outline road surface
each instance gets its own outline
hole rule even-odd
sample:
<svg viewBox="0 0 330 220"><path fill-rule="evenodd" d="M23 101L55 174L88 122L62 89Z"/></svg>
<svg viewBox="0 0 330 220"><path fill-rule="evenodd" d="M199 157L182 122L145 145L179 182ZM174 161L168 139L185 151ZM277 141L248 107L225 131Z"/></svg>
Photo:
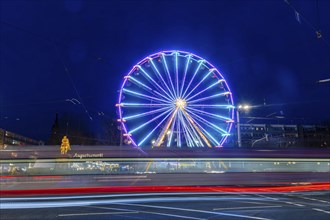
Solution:
<svg viewBox="0 0 330 220"><path fill-rule="evenodd" d="M1 219L14 220L25 219L37 220L52 219L60 220L115 219L214 219L255 219L259 220L280 219L296 220L309 219L326 220L330 219L330 191L317 191L315 192L283 193L175 193L124 194L108 195L71 196L51 197L7 198L1 198Z"/></svg>

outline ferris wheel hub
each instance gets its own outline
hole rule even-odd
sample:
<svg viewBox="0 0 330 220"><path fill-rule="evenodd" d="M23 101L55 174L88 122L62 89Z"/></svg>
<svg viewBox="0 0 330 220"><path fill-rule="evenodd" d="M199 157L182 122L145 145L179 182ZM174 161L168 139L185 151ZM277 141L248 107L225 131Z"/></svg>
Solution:
<svg viewBox="0 0 330 220"><path fill-rule="evenodd" d="M184 109L187 105L187 103L185 99L180 98L176 99L176 100L175 104L177 108Z"/></svg>

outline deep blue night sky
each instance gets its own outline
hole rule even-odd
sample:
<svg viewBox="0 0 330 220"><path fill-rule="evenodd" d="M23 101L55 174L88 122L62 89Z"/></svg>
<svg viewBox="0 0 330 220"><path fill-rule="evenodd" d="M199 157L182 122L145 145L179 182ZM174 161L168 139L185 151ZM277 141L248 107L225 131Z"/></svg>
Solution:
<svg viewBox="0 0 330 220"><path fill-rule="evenodd" d="M316 84L317 80L330 78L330 0L318 0L319 11L316 0L292 0L291 3L306 20L297 21L294 11L282 0L264 0L204 1L200 0L134 1L107 1L103 0L77 1L49 0L31 1L1 0L0 47L1 54L0 87L0 127L35 138L47 139L56 113L74 112L89 119L82 105L75 105L64 100L74 98L80 99L93 118L92 126L97 127L97 113L102 111L109 117L115 117L115 105L122 79L137 62L149 54L163 50L175 49L193 52L214 64L223 74L233 91L235 103L247 102L255 105L264 104L271 105L260 108L256 113L262 116L282 109L288 119L301 118L312 119L316 124L330 119L330 83ZM314 28L321 28L323 39L317 39Z"/></svg>

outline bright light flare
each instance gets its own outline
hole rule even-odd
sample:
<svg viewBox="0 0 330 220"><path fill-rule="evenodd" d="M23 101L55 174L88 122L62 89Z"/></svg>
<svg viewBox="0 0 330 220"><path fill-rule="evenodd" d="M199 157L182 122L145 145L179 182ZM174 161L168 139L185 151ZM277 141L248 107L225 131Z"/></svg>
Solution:
<svg viewBox="0 0 330 220"><path fill-rule="evenodd" d="M175 103L176 107L180 109L184 109L187 105L187 103L185 99L179 98L178 98Z"/></svg>

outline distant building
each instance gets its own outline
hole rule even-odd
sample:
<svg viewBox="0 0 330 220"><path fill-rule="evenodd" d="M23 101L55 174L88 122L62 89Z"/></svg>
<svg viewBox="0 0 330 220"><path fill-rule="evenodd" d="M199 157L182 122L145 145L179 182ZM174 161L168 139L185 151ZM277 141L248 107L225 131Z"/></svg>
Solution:
<svg viewBox="0 0 330 220"><path fill-rule="evenodd" d="M330 147L330 126L320 125L292 125L280 124L240 124L242 147L280 147L284 148L291 147ZM236 132L233 136L234 139L237 143L237 129ZM232 145L235 142L235 141L232 141Z"/></svg>
<svg viewBox="0 0 330 220"><path fill-rule="evenodd" d="M17 146L36 145L44 145L44 142L36 140L8 131L4 130L5 129L0 128L0 149L4 149L8 146Z"/></svg>

